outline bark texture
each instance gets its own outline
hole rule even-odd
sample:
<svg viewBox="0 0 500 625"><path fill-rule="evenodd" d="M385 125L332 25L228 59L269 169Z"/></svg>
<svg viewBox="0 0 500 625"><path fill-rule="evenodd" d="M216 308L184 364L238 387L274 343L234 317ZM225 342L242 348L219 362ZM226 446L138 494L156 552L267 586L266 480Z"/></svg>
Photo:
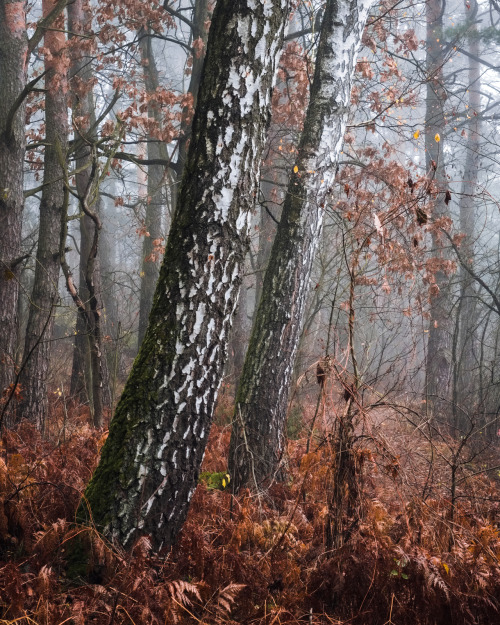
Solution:
<svg viewBox="0 0 500 625"><path fill-rule="evenodd" d="M269 119L272 87L288 14L288 2L284 0L219 0L213 17L202 80L185 170L146 334L112 421L99 465L86 491L86 501L98 526L123 545L128 546L141 534L150 535L156 550L172 545L185 519L190 499L195 489L212 419L215 398L221 381L231 320L236 306L240 280L239 276L248 244L248 228L255 201L264 136Z"/></svg>
<svg viewBox="0 0 500 625"><path fill-rule="evenodd" d="M438 191L433 210L433 220L449 216L449 211L445 201L445 194L448 188L444 159L443 143L435 140L436 134L444 134L445 126L444 107L447 97L443 80L443 11L442 0L430 0L426 6L427 29L426 42L427 91L426 98L425 140L427 172L435 171L434 180ZM444 414L449 408L451 373L453 321L449 313L451 306L450 279L442 270L435 274L437 293L431 298L426 370L426 393L428 405L431 412ZM445 258L446 253L441 239L434 233L432 238L434 254L441 259Z"/></svg>
<svg viewBox="0 0 500 625"><path fill-rule="evenodd" d="M30 303L24 350L23 367L20 380L23 390L23 401L18 409L18 416L32 421L39 430L43 431L48 409L47 385L50 363L51 341L55 310L58 298L58 281L60 270L59 252L61 213L65 199L64 185L65 179L62 164L66 158L68 129L67 118L67 65L65 55L66 40L64 34L64 20L61 15L54 25L55 30L47 30L44 39L44 45L51 52L50 60L45 60L46 82L45 110L46 142L44 157L44 185L41 196L39 231L34 283ZM45 17L55 8L54 0L43 0L43 12Z"/></svg>
<svg viewBox="0 0 500 625"><path fill-rule="evenodd" d="M17 339L17 318L19 285L17 273L19 268L22 209L24 204L23 187L23 171L25 147L25 98L18 100L26 84L28 45L26 28L25 3L0 0L0 87L1 91L0 104L0 395L9 384L14 383Z"/></svg>
<svg viewBox="0 0 500 625"><path fill-rule="evenodd" d="M142 254L141 282L140 295L138 346L142 343L147 327L149 314L152 306L155 289L159 274L160 262L159 254L155 250L155 242L162 236L162 211L164 203L162 189L164 181L164 167L160 165L148 165L147 190L144 227L148 234L144 236ZM152 40L147 31L143 29L140 42L141 59L144 69L144 77L147 96L153 96L159 86L158 73L152 47ZM164 147L155 138L149 137L147 145L147 159L159 159L166 156ZM148 106L148 116L160 126L161 122L160 112L156 106L150 102Z"/></svg>
<svg viewBox="0 0 500 625"><path fill-rule="evenodd" d="M298 156L290 180L265 279L237 396L231 441L229 470L236 490L245 484L257 488L277 475L285 447L284 433L291 377L300 336L313 259L321 235L323 215L331 193L349 110L352 76L371 0L337 2L330 0L327 4L323 20L309 105L298 149Z"/></svg>

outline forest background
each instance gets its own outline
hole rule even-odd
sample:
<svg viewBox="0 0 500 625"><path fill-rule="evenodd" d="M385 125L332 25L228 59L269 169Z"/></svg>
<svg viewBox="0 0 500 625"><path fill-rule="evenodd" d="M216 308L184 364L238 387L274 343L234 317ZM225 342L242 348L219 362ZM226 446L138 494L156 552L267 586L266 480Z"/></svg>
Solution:
<svg viewBox="0 0 500 625"><path fill-rule="evenodd" d="M17 2L0 0L0 368L2 447L0 470L0 601L4 623L491 623L500 618L499 455L500 248L497 186L498 8L495 2L273 2L180 1L163 3ZM249 85L257 85L252 106L245 97ZM247 18L250 45L240 34Z"/></svg>

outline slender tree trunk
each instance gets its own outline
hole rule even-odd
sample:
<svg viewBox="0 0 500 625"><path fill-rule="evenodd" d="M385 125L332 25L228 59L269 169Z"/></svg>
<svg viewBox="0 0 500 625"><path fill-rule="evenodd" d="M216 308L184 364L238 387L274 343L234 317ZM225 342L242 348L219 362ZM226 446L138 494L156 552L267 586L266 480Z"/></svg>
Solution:
<svg viewBox="0 0 500 625"><path fill-rule="evenodd" d="M246 350L248 343L249 329L248 304L248 294L251 284L247 275L243 275L239 298L238 305L230 335L229 350L226 371L232 385L237 384L242 372ZM245 271L248 267L248 259L244 266Z"/></svg>
<svg viewBox="0 0 500 625"><path fill-rule="evenodd" d="M478 59L480 52L477 25L470 25L470 31L468 39L469 50L474 57L469 57L468 85L469 101L468 115L470 116L467 135L467 148L462 187L459 205L460 217L460 230L465 236L460 248L463 261L472 269L474 264L475 200L479 171L480 151L481 75ZM458 401L460 407L471 411L474 407L477 399L474 368L476 360L476 343L475 328L477 323L476 316L476 295L473 279L465 266L460 268L461 303L459 320L460 328L459 350ZM477 1L468 19L472 22L477 14ZM458 425L467 427L466 423Z"/></svg>
<svg viewBox="0 0 500 625"><path fill-rule="evenodd" d="M265 132L269 122L272 87L288 14L288 1L218 0L212 22L203 75L186 164L147 332L116 410L98 467L86 491L86 499L96 525L127 547L141 534L149 534L156 549L172 545L186 517L190 498L194 492L212 420L214 404L222 376L230 327L237 301L241 271L248 246L248 230L257 190Z"/></svg>
<svg viewBox="0 0 500 625"><path fill-rule="evenodd" d="M164 168L159 165L148 165L147 190L144 227L147 232L143 241L140 296L138 346L142 343L147 327L149 314L152 306L155 289L158 278L161 258L159 253L154 249L159 247L159 242L162 232L162 211L164 204L163 198ZM140 34L140 44L141 58L144 69L144 75L146 92L149 97L153 96L159 86L158 73L152 47L152 39L144 28ZM147 159L160 159L165 149L156 139L149 137L147 145ZM156 106L150 102L148 106L148 116L160 126L161 122L160 112Z"/></svg>
<svg viewBox="0 0 500 625"><path fill-rule="evenodd" d="M60 16L54 25L54 29L45 32L44 45L50 52L50 59L45 61L46 78L45 114L46 142L44 160L44 184L40 206L39 236L33 289L31 297L23 360L24 367L19 380L23 389L23 401L18 410L18 414L34 423L39 430L43 431L48 409L47 381L49 373L54 313L58 298L58 282L60 270L59 251L61 213L64 202L64 171L61 164L66 158L68 128L67 117L67 98L68 94L65 57L66 41L64 33L64 17ZM44 17L56 6L54 0L43 0Z"/></svg>
<svg viewBox="0 0 500 625"><path fill-rule="evenodd" d="M323 215L329 201L349 111L352 76L371 0L351 0L338 3L331 0L326 5L317 55L315 74L303 131L299 144L296 164L293 169L267 271L236 400L236 412L231 440L229 469L236 489L246 484L255 488L277 475L285 448L284 434L290 385L299 340L313 259L321 234Z"/></svg>
<svg viewBox="0 0 500 625"><path fill-rule="evenodd" d="M21 246L20 248L22 215L24 203L23 188L23 173L25 146L25 98L18 101L26 85L28 44L24 1L14 1L0 0L0 86L1 90L0 103L0 393L15 380L15 356L18 334L17 306L19 289L18 272L20 266Z"/></svg>
<svg viewBox="0 0 500 625"><path fill-rule="evenodd" d="M260 187L265 203L260 204L259 244L257 256L256 281L256 293L255 297L256 305L254 311L254 318L257 312L262 292L265 273L269 261L274 240L276 233L277 223L280 219L281 207L273 202L273 191L276 187L271 183L263 180ZM273 172L269 171L262 174L265 179L266 173L270 176ZM283 173L279 178L284 178Z"/></svg>
<svg viewBox="0 0 500 625"><path fill-rule="evenodd" d="M436 135L443 135L445 130L444 106L447 96L443 82L443 64L445 60L443 52L443 0L429 0L426 5L427 28L426 45L427 88L426 103L425 136L426 164L428 172L434 172L434 181L438 191L433 208L433 220L449 216L449 211L445 201L445 194L448 189L444 160L445 156L442 141L436 141ZM451 307L450 279L443 271L437 271L435 275L436 293L432 296L430 304L430 315L427 350L426 377L426 395L430 412L449 412L451 372L451 361L453 321L450 315ZM440 260L446 256L442 241L434 231L432 238L434 253Z"/></svg>
<svg viewBox="0 0 500 625"><path fill-rule="evenodd" d="M111 400L107 362L103 352L102 320L103 314L102 291L99 259L98 254L101 223L99 215L100 201L98 196L91 207L87 203L92 174L93 160L91 145L95 132L95 115L92 90L92 69L84 55L76 48L73 55L71 73L72 77L73 115L74 122L78 135L84 138L76 153L76 165L78 172L75 176L77 192L80 199L80 206L83 212L80 222L81 239L80 244L80 265L79 298L85 305L85 309L78 307L77 330L71 385L71 395L82 394L82 384L85 373L82 369L88 357L91 378L87 380L86 387L91 399L94 426L101 427L103 423L103 411L105 406L110 406ZM73 36L85 33L90 28L91 19L81 0L76 0L68 6L68 27Z"/></svg>
<svg viewBox="0 0 500 625"><path fill-rule="evenodd" d="M196 0L195 3L191 22L193 26L193 31L192 36L194 40L199 38L204 45L200 52L193 55L190 80L188 91L193 97L193 107L196 108L205 55L205 51L208 38L208 30L207 25L210 15L209 6L211 0ZM186 107L183 111L178 149L178 164L184 166L187 157L189 141L191 134L191 107Z"/></svg>

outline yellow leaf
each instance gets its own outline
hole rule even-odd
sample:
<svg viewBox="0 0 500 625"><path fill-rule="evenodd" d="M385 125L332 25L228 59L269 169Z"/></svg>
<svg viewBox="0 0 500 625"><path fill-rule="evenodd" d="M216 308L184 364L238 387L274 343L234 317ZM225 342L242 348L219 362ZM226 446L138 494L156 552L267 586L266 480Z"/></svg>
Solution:
<svg viewBox="0 0 500 625"><path fill-rule="evenodd" d="M442 562L443 567L445 570L448 575L449 573L449 566L444 562Z"/></svg>
<svg viewBox="0 0 500 625"><path fill-rule="evenodd" d="M438 142L440 142L440 136L437 132L435 136L435 141Z"/></svg>
<svg viewBox="0 0 500 625"><path fill-rule="evenodd" d="M413 135L414 138L417 139L419 138L420 132L418 129Z"/></svg>
<svg viewBox="0 0 500 625"><path fill-rule="evenodd" d="M298 173L298 167L296 164L293 169L294 174L295 173Z"/></svg>

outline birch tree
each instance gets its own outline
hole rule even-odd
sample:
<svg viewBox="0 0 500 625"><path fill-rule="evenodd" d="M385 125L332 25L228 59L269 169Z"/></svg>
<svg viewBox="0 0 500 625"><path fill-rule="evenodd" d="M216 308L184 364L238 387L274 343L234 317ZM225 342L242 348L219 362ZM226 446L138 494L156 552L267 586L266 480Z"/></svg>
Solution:
<svg viewBox="0 0 500 625"><path fill-rule="evenodd" d="M223 371L229 330L237 302L241 269L248 244L248 228L255 201L265 131L269 120L271 95L277 63L288 18L288 0L219 0L213 16L187 160L146 334L112 421L99 465L86 491L82 512L87 505L96 524L124 546L129 546L140 534L149 534L156 550L172 545L187 513L189 501L194 491L211 424L214 404Z"/></svg>
<svg viewBox="0 0 500 625"><path fill-rule="evenodd" d="M284 430L291 378L301 330L313 259L321 234L324 211L330 199L349 110L352 78L364 28L372 0L351 0L339 2L328 0L324 14L309 105L297 153L267 271L265 275L263 289L236 398L236 409L231 440L229 470L236 488L248 483L252 487L257 487L277 473L284 450Z"/></svg>

